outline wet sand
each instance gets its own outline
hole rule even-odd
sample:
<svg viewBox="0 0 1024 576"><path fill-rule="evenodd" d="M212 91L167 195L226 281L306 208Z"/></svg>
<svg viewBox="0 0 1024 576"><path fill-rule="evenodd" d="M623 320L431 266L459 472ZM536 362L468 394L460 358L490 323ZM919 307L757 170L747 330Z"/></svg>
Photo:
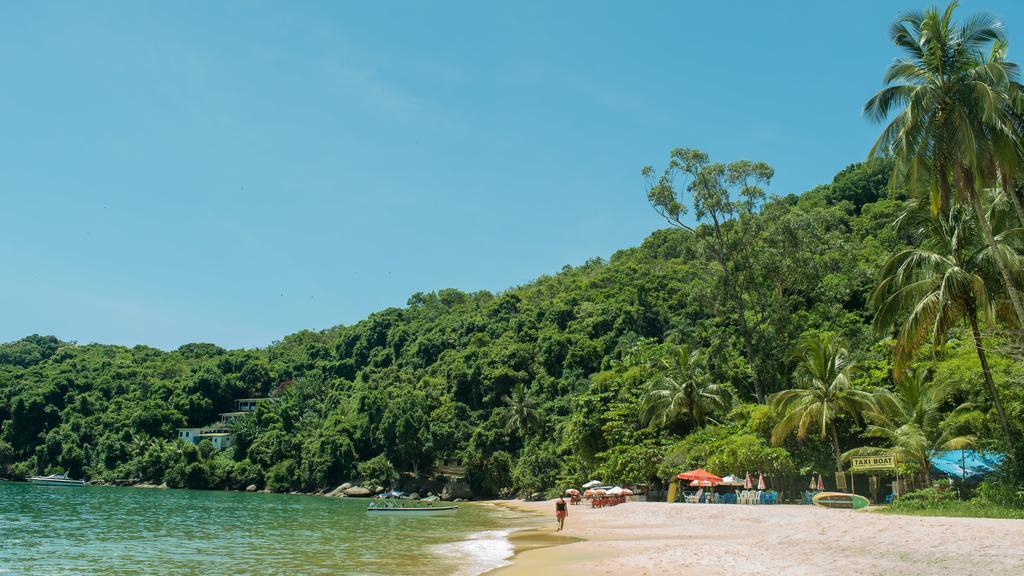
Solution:
<svg viewBox="0 0 1024 576"><path fill-rule="evenodd" d="M555 532L554 502L502 502L504 506L525 512L541 513L550 520L538 528L515 533L511 539L517 550L512 564L489 573L496 576L585 575L696 575L707 576L762 575L819 575L824 573L881 576L1024 574L1024 520L1008 520L896 516L865 511L835 510L793 505L764 506L633 503L598 510L583 506L572 506L563 532Z"/></svg>

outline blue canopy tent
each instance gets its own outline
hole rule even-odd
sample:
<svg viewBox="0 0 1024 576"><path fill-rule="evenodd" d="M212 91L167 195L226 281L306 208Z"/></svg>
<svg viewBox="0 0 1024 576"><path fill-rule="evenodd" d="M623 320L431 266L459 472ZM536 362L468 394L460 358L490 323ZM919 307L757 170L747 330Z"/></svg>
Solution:
<svg viewBox="0 0 1024 576"><path fill-rule="evenodd" d="M956 480L975 481L980 482L983 478L1001 465L1005 459L1005 455L992 452L981 452L973 450L950 450L938 452L931 458L932 473L937 475L948 476Z"/></svg>

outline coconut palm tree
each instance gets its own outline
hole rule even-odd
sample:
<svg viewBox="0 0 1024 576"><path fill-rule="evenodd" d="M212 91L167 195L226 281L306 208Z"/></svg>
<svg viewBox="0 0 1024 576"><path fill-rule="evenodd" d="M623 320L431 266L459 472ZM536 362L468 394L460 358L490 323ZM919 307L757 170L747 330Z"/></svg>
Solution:
<svg viewBox="0 0 1024 576"><path fill-rule="evenodd" d="M509 395L504 395L501 399L508 409L504 418L504 424L506 431L518 431L524 439L532 432L534 432L544 423L539 407L539 402L522 383L517 383Z"/></svg>
<svg viewBox="0 0 1024 576"><path fill-rule="evenodd" d="M779 445L796 430L798 439L804 439L812 428L818 428L822 441L830 435L836 463L836 471L841 471L841 454L835 421L840 414L845 412L855 418L864 411L873 408L871 394L854 389L851 384L851 374L854 364L842 342L832 334L808 334L801 339L791 356L796 365L792 378L798 387L776 393L770 399L770 404L781 418L772 431L772 441L774 445Z"/></svg>
<svg viewBox="0 0 1024 576"><path fill-rule="evenodd" d="M1009 440L1010 432L1005 413L992 377L979 325L979 314L989 319L994 317L993 298L986 277L995 259L978 234L975 220L968 206L959 205L933 218L923 214L919 203L912 203L898 221L898 225L913 229L920 246L899 252L888 260L881 270L881 280L871 296L870 304L875 313L874 326L877 335L885 334L897 328L894 350L894 377L901 377L915 351L928 340L936 348L943 344L950 330L963 321L970 326L985 381L1004 434Z"/></svg>
<svg viewBox="0 0 1024 576"><path fill-rule="evenodd" d="M1012 304L1019 325L1024 326L1024 308L1006 262L1000 256L982 204L983 188L997 184L1000 179L1009 184L1016 182L1016 173L1001 173L1018 168L1021 140L1016 129L1014 112L1020 109L1021 99L1017 89L1018 67L1004 59L1005 40L1001 23L993 15L977 14L959 26L953 20L953 13L958 4L952 1L941 13L937 8L905 13L890 28L891 40L908 54L898 59L889 68L884 79L886 86L865 103L864 112L872 121L883 122L897 112L883 130L871 151L871 156L891 154L895 159L895 176L915 191L928 191L935 214L948 211L952 207L954 191L958 200L971 204L981 232L993 254L1003 284Z"/></svg>
<svg viewBox="0 0 1024 576"><path fill-rule="evenodd" d="M684 416L694 428L704 426L713 415L728 408L731 402L731 394L725 386L713 382L706 370L706 358L703 350L683 344L671 348L667 354L654 360L651 365L658 375L648 384L649 388L642 401L642 418L646 423L665 426Z"/></svg>
<svg viewBox="0 0 1024 576"><path fill-rule="evenodd" d="M875 408L864 415L870 423L866 429L865 436L884 439L889 447L868 447L856 448L843 454L844 461L854 457L895 454L900 462L911 462L917 465L919 473L919 481L926 481L932 456L938 451L962 449L973 445L975 436L965 435L956 436L942 428L943 420L974 408L970 403L961 403L947 413L944 409L953 391L952 382L930 379L927 369L915 368L898 380L894 391L883 391L875 394Z"/></svg>

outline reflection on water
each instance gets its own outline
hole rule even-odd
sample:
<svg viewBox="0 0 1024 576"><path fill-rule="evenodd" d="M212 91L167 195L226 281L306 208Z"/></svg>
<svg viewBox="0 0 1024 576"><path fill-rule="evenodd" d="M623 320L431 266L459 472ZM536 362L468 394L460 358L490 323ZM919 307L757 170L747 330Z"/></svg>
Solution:
<svg viewBox="0 0 1024 576"><path fill-rule="evenodd" d="M426 569L435 574L474 573L496 565L511 549L496 539L494 530L523 522L510 513L464 504L454 517L413 518L366 515L367 500L183 490L153 490L104 487L46 487L0 481L0 573L25 574L349 574L384 575L420 573ZM458 541L467 539L488 541L487 550Z"/></svg>

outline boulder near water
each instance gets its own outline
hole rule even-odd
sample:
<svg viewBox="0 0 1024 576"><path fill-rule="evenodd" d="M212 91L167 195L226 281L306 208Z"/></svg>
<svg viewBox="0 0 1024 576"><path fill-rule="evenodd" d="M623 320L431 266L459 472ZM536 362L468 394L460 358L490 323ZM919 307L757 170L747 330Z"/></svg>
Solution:
<svg viewBox="0 0 1024 576"><path fill-rule="evenodd" d="M249 484L245 489L246 492L252 493L257 491L258 489L256 485L254 484Z"/></svg>
<svg viewBox="0 0 1024 576"><path fill-rule="evenodd" d="M367 488L359 486L354 486L343 490L344 495L351 497L367 497L371 496L371 490Z"/></svg>

